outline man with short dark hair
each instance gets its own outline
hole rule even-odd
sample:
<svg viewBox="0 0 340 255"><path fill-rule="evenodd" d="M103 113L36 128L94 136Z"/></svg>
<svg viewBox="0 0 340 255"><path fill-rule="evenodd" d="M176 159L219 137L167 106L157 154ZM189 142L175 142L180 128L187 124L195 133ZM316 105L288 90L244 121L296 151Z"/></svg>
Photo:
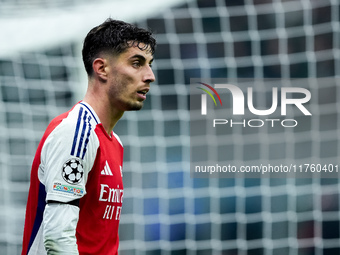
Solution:
<svg viewBox="0 0 340 255"><path fill-rule="evenodd" d="M123 161L123 147L119 138L112 130L125 111L137 110L141 109L151 84L155 79L151 66L156 43L150 32L127 23L120 21L109 19L102 24L92 29L85 38L82 52L84 64L88 75L88 88L84 98L69 111L53 119L47 128L40 142L32 165L30 190L27 203L22 255L51 254L79 255L94 254L112 255L117 253L119 241L118 234L118 229L123 197L122 169Z"/></svg>

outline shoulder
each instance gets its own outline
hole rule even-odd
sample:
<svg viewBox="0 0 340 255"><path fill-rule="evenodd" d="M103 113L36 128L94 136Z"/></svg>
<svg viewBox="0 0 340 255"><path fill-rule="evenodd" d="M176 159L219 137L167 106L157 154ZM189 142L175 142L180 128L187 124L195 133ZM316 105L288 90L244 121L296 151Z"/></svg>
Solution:
<svg viewBox="0 0 340 255"><path fill-rule="evenodd" d="M76 105L69 111L68 116L64 119L63 120L61 124L65 124L61 127L65 128L69 127L72 128L76 127L77 131L84 129L86 129L86 127L94 128L99 122L97 115L95 113L87 104L81 102Z"/></svg>
<svg viewBox="0 0 340 255"><path fill-rule="evenodd" d="M60 116L54 119L51 123L56 122L58 123L58 125L54 125L55 127L46 140L46 143L53 147L57 146L59 150L64 150L70 154L70 156L74 156L80 158L84 158L87 151L89 147L98 147L99 145L98 139L94 130L96 126L99 123L97 115L85 104L80 102L76 105L66 114Z"/></svg>

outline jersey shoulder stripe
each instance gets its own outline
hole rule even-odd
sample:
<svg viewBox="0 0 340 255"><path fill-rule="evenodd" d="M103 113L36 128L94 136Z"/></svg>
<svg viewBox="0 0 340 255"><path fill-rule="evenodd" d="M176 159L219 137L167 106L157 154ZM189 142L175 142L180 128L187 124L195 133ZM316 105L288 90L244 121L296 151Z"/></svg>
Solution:
<svg viewBox="0 0 340 255"><path fill-rule="evenodd" d="M80 103L79 111L78 115L77 122L74 134L72 146L71 150L70 155L75 156L79 158L84 159L87 149L87 147L91 133L91 131L93 127L91 123L93 119L97 125L99 123L98 122L97 118L88 106L83 103Z"/></svg>
<svg viewBox="0 0 340 255"><path fill-rule="evenodd" d="M96 123L97 124L101 123L100 122L97 116L93 111L86 103L82 102L78 103L83 106L89 111Z"/></svg>

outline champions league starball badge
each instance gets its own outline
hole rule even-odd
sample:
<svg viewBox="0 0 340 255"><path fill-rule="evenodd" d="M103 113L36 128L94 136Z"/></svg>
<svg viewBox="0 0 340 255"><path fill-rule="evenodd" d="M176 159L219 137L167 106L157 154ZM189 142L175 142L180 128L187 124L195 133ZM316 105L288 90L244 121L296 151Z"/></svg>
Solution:
<svg viewBox="0 0 340 255"><path fill-rule="evenodd" d="M70 159L64 163L62 171L62 175L65 181L71 184L76 184L80 182L83 176L83 166L81 160L76 158L72 158L74 159Z"/></svg>

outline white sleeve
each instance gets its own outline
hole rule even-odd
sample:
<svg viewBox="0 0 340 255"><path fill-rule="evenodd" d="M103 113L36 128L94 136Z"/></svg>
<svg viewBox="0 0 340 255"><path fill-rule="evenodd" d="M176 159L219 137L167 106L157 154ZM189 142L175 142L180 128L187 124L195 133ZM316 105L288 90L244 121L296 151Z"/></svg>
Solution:
<svg viewBox="0 0 340 255"><path fill-rule="evenodd" d="M94 130L96 124L85 109L81 109L77 106L49 135L45 142L41 151L41 163L39 167L38 176L41 183L45 186L46 194L46 205L43 217L43 224L44 244L48 255L58 255L63 254L71 255L78 254L76 235L76 229L79 216L79 207L70 204L70 202L82 198L86 193L86 184L88 175L92 168L96 157L99 145L99 141Z"/></svg>
<svg viewBox="0 0 340 255"><path fill-rule="evenodd" d="M75 206L67 204L60 204L55 203L51 204L46 205L43 217L43 226L44 244L48 255L79 255L78 250L75 233L78 220L79 212L79 208Z"/></svg>

